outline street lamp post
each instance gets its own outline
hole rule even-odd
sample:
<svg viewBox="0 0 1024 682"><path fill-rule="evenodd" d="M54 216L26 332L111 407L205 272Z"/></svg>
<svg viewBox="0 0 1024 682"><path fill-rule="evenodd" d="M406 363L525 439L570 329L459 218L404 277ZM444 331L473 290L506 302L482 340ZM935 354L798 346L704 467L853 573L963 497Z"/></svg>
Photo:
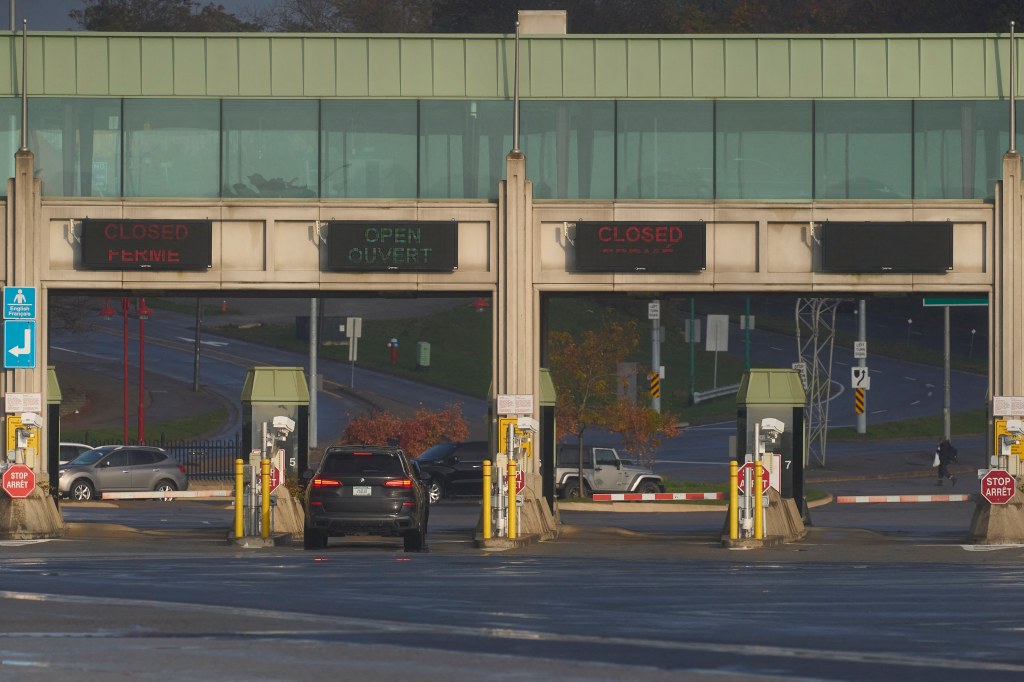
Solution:
<svg viewBox="0 0 1024 682"><path fill-rule="evenodd" d="M144 388L145 366L145 322L153 312L146 306L145 298L140 298L137 309L137 314L139 321L139 374L137 438L140 444L145 443L145 395Z"/></svg>
<svg viewBox="0 0 1024 682"><path fill-rule="evenodd" d="M144 374L145 370L144 340L145 336L145 321L153 311L146 306L144 298L140 298L137 308L137 313L139 320L139 380L137 438L139 443L144 442L145 438ZM130 297L121 297L121 307L123 326L123 441L127 445L129 434L129 380L128 317L130 306ZM116 314L107 297L100 314L107 319L112 319Z"/></svg>

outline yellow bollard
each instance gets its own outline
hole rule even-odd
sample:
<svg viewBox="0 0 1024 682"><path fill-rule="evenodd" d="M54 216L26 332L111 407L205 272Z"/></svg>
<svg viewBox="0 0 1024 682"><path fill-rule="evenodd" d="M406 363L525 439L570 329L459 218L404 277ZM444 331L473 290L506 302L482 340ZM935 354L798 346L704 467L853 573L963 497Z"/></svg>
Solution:
<svg viewBox="0 0 1024 682"><path fill-rule="evenodd" d="M763 499L764 494L762 477L763 473L763 465L761 461L757 460L754 467L754 528L754 539L763 539L764 535L764 522Z"/></svg>
<svg viewBox="0 0 1024 682"><path fill-rule="evenodd" d="M507 538L512 539L517 539L517 514L516 491L516 464L514 460L509 457L508 464L508 477L507 481L508 487L508 527Z"/></svg>
<svg viewBox="0 0 1024 682"><path fill-rule="evenodd" d="M270 534L270 459L261 459L261 537L265 538L269 538Z"/></svg>
<svg viewBox="0 0 1024 682"><path fill-rule="evenodd" d="M735 540L739 538L738 521L738 464L735 460L731 460L729 470L729 535L730 539Z"/></svg>
<svg viewBox="0 0 1024 682"><path fill-rule="evenodd" d="M235 538L241 538L244 534L243 508L244 502L244 462L241 458L235 459L235 498L234 496L235 508L234 522L235 530Z"/></svg>
<svg viewBox="0 0 1024 682"><path fill-rule="evenodd" d="M485 539L491 539L492 535L491 522L491 495L492 473L492 465L490 460L483 460L483 467L482 514L482 537Z"/></svg>

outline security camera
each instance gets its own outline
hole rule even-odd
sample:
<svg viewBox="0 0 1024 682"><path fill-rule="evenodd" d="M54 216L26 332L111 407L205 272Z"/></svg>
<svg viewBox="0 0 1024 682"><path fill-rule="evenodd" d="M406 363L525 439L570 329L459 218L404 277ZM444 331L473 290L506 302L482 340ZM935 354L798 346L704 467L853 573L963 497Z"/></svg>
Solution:
<svg viewBox="0 0 1024 682"><path fill-rule="evenodd" d="M285 416L275 416L272 423L274 429L282 432L282 437L294 431L295 427L295 422L291 419Z"/></svg>
<svg viewBox="0 0 1024 682"><path fill-rule="evenodd" d="M784 432L784 423L780 420L773 418L764 418L760 424L761 431L772 437L777 437Z"/></svg>
<svg viewBox="0 0 1024 682"><path fill-rule="evenodd" d="M1006 421L1005 430L1009 433L1019 437L1019 436L1024 435L1024 420L1014 419Z"/></svg>
<svg viewBox="0 0 1024 682"><path fill-rule="evenodd" d="M31 412L26 412L21 414L21 421L24 426L33 427L41 427L43 424L43 418L38 414Z"/></svg>

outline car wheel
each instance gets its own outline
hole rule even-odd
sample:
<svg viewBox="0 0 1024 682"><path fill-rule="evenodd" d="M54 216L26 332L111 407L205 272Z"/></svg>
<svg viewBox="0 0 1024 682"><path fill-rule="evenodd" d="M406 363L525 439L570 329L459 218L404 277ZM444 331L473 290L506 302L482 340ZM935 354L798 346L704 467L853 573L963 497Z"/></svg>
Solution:
<svg viewBox="0 0 1024 682"><path fill-rule="evenodd" d="M78 479L72 483L69 489L69 495L70 499L80 502L90 501L95 498L95 490L92 484L87 479Z"/></svg>
<svg viewBox="0 0 1024 682"><path fill-rule="evenodd" d="M438 480L432 478L429 483L427 489L427 495L430 503L432 504L440 502L444 496L444 491L442 483Z"/></svg>
<svg viewBox="0 0 1024 682"><path fill-rule="evenodd" d="M578 498L580 497L580 490L578 481L574 480L566 484L563 488L563 495L565 499ZM590 497L590 487L584 483L583 497Z"/></svg>
<svg viewBox="0 0 1024 682"><path fill-rule="evenodd" d="M166 493L167 492L176 491L177 489L176 485L171 481L167 479L161 479L154 487L154 491ZM173 498L166 496L159 499L167 501Z"/></svg>
<svg viewBox="0 0 1024 682"><path fill-rule="evenodd" d="M303 546L305 550L311 550L322 549L327 546L328 537L326 531L305 527L303 537Z"/></svg>
<svg viewBox="0 0 1024 682"><path fill-rule="evenodd" d="M640 484L637 492L642 493L656 493L660 492L660 486L656 482L650 481L645 481Z"/></svg>
<svg viewBox="0 0 1024 682"><path fill-rule="evenodd" d="M403 535L404 547L404 552L421 552L426 550L425 533L419 530L411 530L413 531L408 531Z"/></svg>

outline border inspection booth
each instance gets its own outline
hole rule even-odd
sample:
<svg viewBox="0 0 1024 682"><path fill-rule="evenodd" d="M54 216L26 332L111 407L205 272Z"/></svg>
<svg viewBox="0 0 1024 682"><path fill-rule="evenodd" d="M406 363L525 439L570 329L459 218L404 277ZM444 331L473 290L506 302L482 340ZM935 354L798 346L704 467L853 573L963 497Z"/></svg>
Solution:
<svg viewBox="0 0 1024 682"><path fill-rule="evenodd" d="M737 396L737 439L734 457L742 466L746 453L753 453L756 446L755 437L755 426L767 417L779 420L784 424L784 431L770 452L778 455L778 475L779 493L782 500L793 499L801 516L806 518L806 506L804 500L804 480L805 418L806 396L799 372L792 369L751 369L742 377ZM771 466L770 458L765 465Z"/></svg>
<svg viewBox="0 0 1024 682"><path fill-rule="evenodd" d="M309 431L308 427L310 396L303 367L283 367L259 366L250 368L247 372L241 395L243 410L243 427L242 438L243 448L248 452L258 449L263 450L265 429L270 433L275 417L286 417L294 422L294 431L283 441L274 443L274 451L284 449L284 476L297 478L308 466Z"/></svg>

